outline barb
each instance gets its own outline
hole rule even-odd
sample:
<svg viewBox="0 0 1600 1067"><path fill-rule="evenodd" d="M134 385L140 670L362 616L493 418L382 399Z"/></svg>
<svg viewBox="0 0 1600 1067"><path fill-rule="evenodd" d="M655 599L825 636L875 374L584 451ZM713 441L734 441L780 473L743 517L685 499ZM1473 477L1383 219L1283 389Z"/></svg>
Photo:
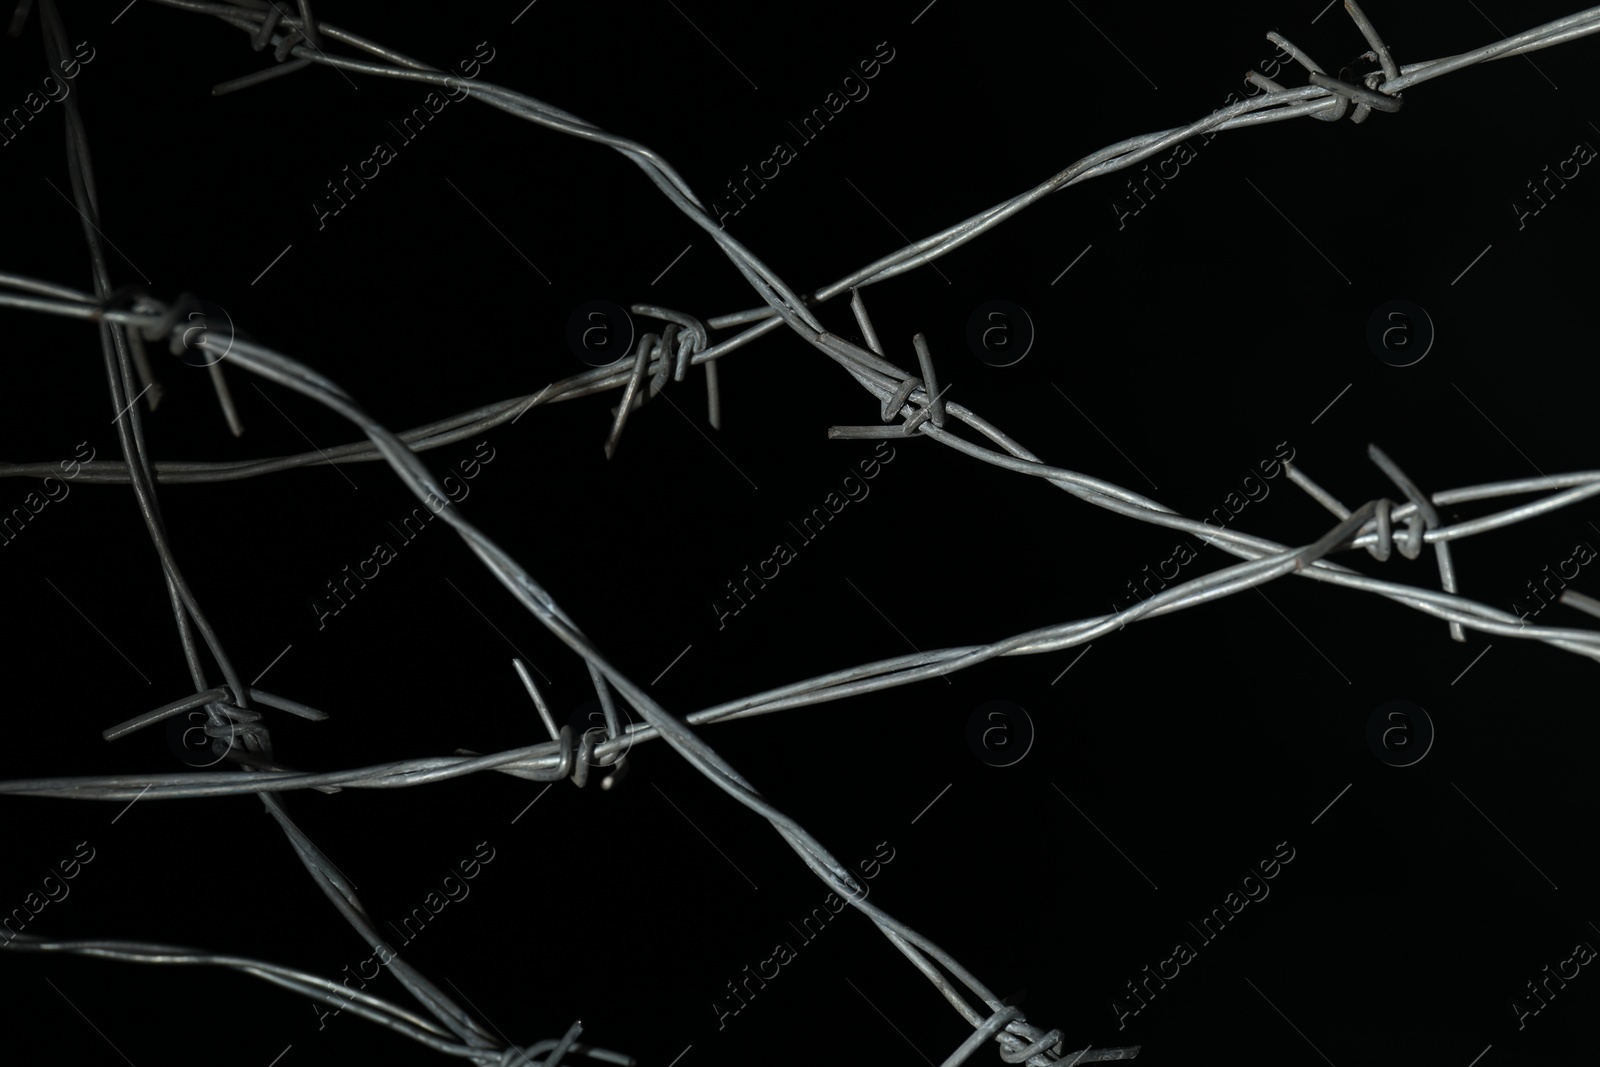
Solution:
<svg viewBox="0 0 1600 1067"><path fill-rule="evenodd" d="M661 334L642 337L630 368L587 371L544 389L396 435L366 414L350 394L317 372L247 338L189 340L186 346L302 394L357 425L368 441L314 454L317 460L384 461L424 504L447 498L417 454L481 432L547 402L624 388L604 450L613 455L630 412L695 365L705 365L714 427L721 420L715 361L784 324L851 375L877 402L887 427L835 427L832 437L919 434L993 466L1046 480L1083 501L1140 521L1199 534L1244 561L1179 585L1119 614L1063 622L993 642L886 660L837 671L677 718L612 665L531 575L449 504L438 512L506 589L553 634L586 662L606 717L604 740L573 745L570 728L557 729L529 676L520 670L552 741L487 756L465 754L328 773L299 773L271 765L270 737L248 700L315 719L311 708L243 686L172 557L155 492L157 484L233 480L306 465L309 454L235 463L159 464L148 455L133 382L153 386L141 345L162 340L182 351L185 300L116 307L100 239L87 136L73 96L66 103L69 169L95 277L93 296L10 274L0 275L0 306L86 319L99 326L111 401L128 418L116 420L123 461L84 465L85 481L130 484L163 569L195 694L107 729L108 740L193 707L207 708L210 732L240 730L253 760L231 773L40 779L0 783L0 792L110 800L258 793L336 909L370 941L377 937L352 891L318 861L315 847L287 818L274 794L296 788L401 788L490 769L546 781L570 775L581 786L590 763L617 762L632 743L659 737L738 803L764 816L821 880L860 909L976 1030L946 1063L957 1064L992 1039L1006 1061L1044 1065L1063 1055L1063 1030L1033 1027L939 947L869 902L860 884L817 840L767 800L688 726L748 717L908 684L1005 655L1039 654L1082 644L1139 619L1193 607L1292 574L1374 593L1448 621L1458 641L1465 628L1537 640L1600 660L1600 631L1520 626L1514 617L1456 594L1448 541L1520 522L1600 493L1600 471L1477 486L1426 496L1374 445L1370 456L1408 500L1403 506L1377 497L1352 513L1320 490L1310 494L1336 512L1340 522L1318 540L1296 548L1234 531L1212 529L1113 483L1047 464L975 413L943 398L923 334L914 336L920 378L885 359L858 290L914 269L976 238L1052 192L1133 165L1189 136L1305 116L1362 122L1371 110L1399 111L1401 90L1467 66L1536 50L1600 31L1600 8L1590 9L1468 53L1399 67L1358 5L1345 4L1381 68L1356 85L1331 77L1290 43L1273 35L1307 70L1307 87L1279 87L1182 127L1126 139L1083 158L1034 188L869 264L803 298L716 223L687 185L655 152L533 98L487 82L458 87L482 102L556 131L606 145L634 160L675 207L707 231L766 306L706 320L641 304L634 310L669 322ZM306 0L293 16L262 0L231 0L231 7L191 0L155 0L172 8L211 15L246 32L257 51L272 43L277 67L218 87L229 92L314 63L357 74L449 85L444 73L315 19ZM397 968L407 990L438 1019L437 1025L372 997L357 1012L437 1049L490 1064L513 1055L418 973ZM326 1002L332 982L273 965L158 946L21 937L21 947L150 962L191 962L234 967ZM1369 578L1324 557L1361 547L1382 562L1395 546L1412 559L1431 543L1438 555L1443 592ZM1534 503L1451 526L1441 526L1436 505L1526 493L1548 486L1563 490ZM848 290L868 349L828 334L810 308ZM53 2L41 0L49 59L62 59L66 35ZM613 688L645 721L623 730L614 710ZM195 632L215 659L226 685L208 685ZM581 1051L576 1024L543 1051ZM41 477L41 465L8 464L0 475ZM333 44L358 49L382 62L328 55ZM956 435L950 418L998 447L990 448ZM737 327L743 332L710 346L706 330ZM1132 1048L1079 1055L1080 1060L1127 1058ZM239 427L218 375L217 392L236 434ZM587 1050L593 1058L632 1062L616 1054Z"/></svg>

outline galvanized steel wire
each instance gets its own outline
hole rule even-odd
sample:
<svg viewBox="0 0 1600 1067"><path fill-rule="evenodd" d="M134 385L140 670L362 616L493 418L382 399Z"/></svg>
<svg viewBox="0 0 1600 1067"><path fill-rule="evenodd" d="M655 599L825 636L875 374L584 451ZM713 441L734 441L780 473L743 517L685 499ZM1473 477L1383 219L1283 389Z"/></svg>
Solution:
<svg viewBox="0 0 1600 1067"><path fill-rule="evenodd" d="M1378 498L1352 510L1287 462L1288 475L1337 520L1322 538L1298 547L1203 524L1112 482L1048 463L974 412L941 396L926 338L914 338L919 376L891 362L868 316L860 290L933 261L1063 188L1126 168L1196 134L1298 118L1365 121L1373 111L1399 112L1404 90L1470 65L1534 51L1600 31L1598 6L1460 55L1400 65L1359 5L1344 4L1380 67L1355 84L1339 81L1285 38L1267 35L1303 67L1309 84L1291 89L1252 73L1263 93L1181 127L1131 137L1087 156L1031 189L857 269L803 297L725 231L668 162L650 149L508 87L451 79L441 71L314 18L306 0L293 15L261 0L155 0L165 6L211 16L247 33L258 52L271 45L279 66L217 87L229 93L316 63L347 72L462 89L475 99L549 129L611 147L633 161L672 204L709 234L765 303L763 307L703 320L673 309L638 303L632 312L666 324L642 338L632 358L553 382L533 395L501 401L396 434L368 415L351 393L310 367L241 335L204 337L190 348L300 393L353 422L367 440L295 455L228 463L156 461L146 447L138 403L147 343L182 349L191 301L113 287L101 242L88 137L74 97L64 101L70 176L94 270L95 293L0 272L0 306L96 322L124 459L85 462L82 481L131 485L163 568L195 692L104 730L108 742L193 709L205 709L210 734L242 771L41 778L0 782L0 793L113 801L258 794L336 910L375 948L382 941L350 885L321 861L315 845L285 816L275 794L294 789L400 789L492 769L535 781L586 780L592 764L620 774L630 747L659 737L735 801L764 816L818 878L867 915L975 1030L944 1063L954 1067L992 1039L1005 1062L1038 1065L1132 1057L1138 1048L1070 1051L1069 1030L1034 1027L936 944L871 903L850 870L690 729L892 689L1003 657L1058 652L1143 619L1190 608L1291 574L1381 596L1447 622L1456 641L1467 630L1535 640L1600 660L1600 630L1526 625L1517 617L1458 594L1449 542L1533 519L1600 494L1600 470L1424 492L1375 444L1368 456L1405 502ZM569 727L558 730L530 673L516 666L552 739L486 756L461 752L322 773L299 772L276 764L261 707L315 720L327 716L312 706L243 684L168 545L156 490L159 485L231 481L332 461L384 461L423 504L449 499L418 455L513 421L541 405L624 388L604 448L616 449L630 413L694 367L705 368L714 425L720 411L714 362L784 325L840 366L880 403L884 426L831 428L833 438L924 436L994 467L1043 479L1081 500L1134 520L1194 534L1244 561L1174 586L1123 611L1044 626L990 642L883 659L827 673L677 716L613 665L523 566L447 502L438 512L511 595L586 663L607 721L604 741L574 740ZM552 1065L569 1052L616 1064L629 1057L577 1041L581 1027L522 1049L506 1046L417 971L397 959L391 969L432 1018L292 968L173 946L18 935L12 947L142 962L230 967L326 1003L339 1003L436 1051L491 1065L547 1054ZM1396 551L1413 560L1430 547L1438 560L1441 591L1371 578L1327 558L1336 552L1363 548L1380 563ZM867 348L828 333L810 308L848 291ZM1444 525L1438 507L1545 492L1539 500ZM53 0L38 5L52 62L65 55L67 35ZM42 478L55 471L48 464L0 463L0 476ZM213 684L199 656L202 641L215 658L223 684ZM644 719L623 728L612 690ZM1565 604L1598 615L1594 602L1568 592ZM335 44L366 53L371 59L328 54ZM951 420L962 424L988 443L957 434ZM710 334L739 327L739 332L713 345Z"/></svg>

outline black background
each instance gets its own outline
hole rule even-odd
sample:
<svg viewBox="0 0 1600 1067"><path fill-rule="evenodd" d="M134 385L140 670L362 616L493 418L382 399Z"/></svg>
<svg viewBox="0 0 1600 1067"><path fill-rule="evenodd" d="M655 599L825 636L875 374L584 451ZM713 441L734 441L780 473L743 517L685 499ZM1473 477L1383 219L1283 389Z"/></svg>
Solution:
<svg viewBox="0 0 1600 1067"><path fill-rule="evenodd" d="M1048 655L1000 659L940 680L701 730L711 745L848 865L885 852L871 896L1076 1049L1138 1043L1149 1065L1243 1056L1284 1064L1541 1063L1582 1039L1600 984L1586 969L1520 1031L1511 1001L1596 931L1591 664L1548 645L1468 633L1375 596L1290 578ZM1376 441L1426 492L1593 467L1592 256L1600 181L1585 168L1520 227L1514 200L1597 131L1595 38L1463 70L1407 91L1401 112L1333 124L1304 119L1194 140L1194 157L1134 215L1118 216L1131 171L1071 186L929 266L863 291L891 361L914 369L911 335L925 332L948 400L969 406L1049 462L1114 482L1199 519L1282 453L1351 507L1398 492L1365 456ZM209 87L270 64L239 31L201 15L119 1L63 5L69 37L94 49L72 88L87 125L114 283L206 296L257 339L329 376L397 432L584 371L563 340L569 314L588 299L664 305L705 319L760 303L712 242L621 155L472 102L450 103L411 144L390 131L426 95L421 86L316 67L221 98ZM825 428L877 421L877 402L800 338L779 330L720 361L724 426L710 429L701 369L633 414L613 460L602 452L618 392L546 406L488 434L461 513L524 564L618 666L676 715L868 660L997 639L1107 610L1184 539L923 440L907 440L831 524L720 630L714 600L875 451ZM1367 47L1341 9L1278 3L1145 7L1008 3L746 5L519 3L398 11L319 1L318 17L445 69L492 48L481 75L652 147L705 199L788 141L797 152L727 229L801 293L1042 182L1104 144L1200 119L1274 54L1272 27L1335 70ZM791 930L827 894L777 834L657 742L611 792L484 773L419 788L285 794L290 815L354 882L381 930L413 908L484 841L495 857L402 955L517 1043L558 1036L582 1018L586 1039L661 1066L811 1058L939 1064L971 1028L863 916L848 910L811 944ZM417 503L383 463L347 463L159 491L174 552L244 677L330 713L323 724L267 714L280 760L313 771L536 743L545 735L509 659L533 661L562 720L594 697L582 663L525 613L443 524L420 535L321 628L311 604ZM191 692L156 559L128 488L75 483L0 550L7 609L2 777L181 771L159 728L106 744L100 730ZM189 945L337 976L370 952L326 902L256 798L101 803L8 796L0 908L13 909L83 840L96 857L26 932ZM273 1062L435 1055L350 1014L325 1020L297 996L236 972L18 954L0 965L13 1025L77 1062ZM6 311L3 455L12 462L119 456L96 333L81 322ZM334 413L233 366L227 373L246 433L230 436L204 373L162 356L163 402L143 423L155 458L218 461L299 453L361 436ZM60 103L0 147L3 269L90 289L82 227L70 203ZM1600 532L1588 503L1453 544L1462 593L1503 610ZM1372 4L1368 11L1402 64L1468 50L1566 13L1565 5ZM1314 542L1335 520L1281 476L1230 525L1289 545ZM987 366L963 339L972 310L996 297L1025 307L1038 335L1021 363ZM1364 340L1373 309L1399 298L1426 308L1438 338L1420 364L1390 367ZM1373 709L1400 698L1425 708L1438 735L1421 763L1387 767L1365 741ZM986 767L966 744L968 717L989 699L1025 707L1036 736L1014 767ZM17 106L46 76L37 12L19 38L0 41L0 106ZM1213 944L1189 930L1282 843L1294 858ZM894 56L811 144L790 129L876 49ZM1182 939L1199 955L1120 1030L1113 1001ZM798 956L720 1027L713 999L782 941ZM381 140L397 157L320 227L315 202ZM1436 561L1343 554L1363 572L1437 589ZM475 454L466 441L423 455L439 477ZM816 311L836 334L855 330L841 297ZM1444 508L1446 521L1498 511L1508 500ZM1584 615L1553 605L1538 623L1582 627ZM1204 547L1184 578L1235 561ZM7 512L37 484L0 484ZM369 989L410 1003L387 976Z"/></svg>

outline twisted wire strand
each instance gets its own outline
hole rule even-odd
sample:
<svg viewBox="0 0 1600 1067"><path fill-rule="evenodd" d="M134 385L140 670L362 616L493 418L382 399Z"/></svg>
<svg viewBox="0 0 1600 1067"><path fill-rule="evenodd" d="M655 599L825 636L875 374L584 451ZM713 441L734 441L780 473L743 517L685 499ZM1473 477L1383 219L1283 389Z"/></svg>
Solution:
<svg viewBox="0 0 1600 1067"><path fill-rule="evenodd" d="M519 1055L536 1056L556 1047L557 1041L547 1039L525 1049L489 1047L451 1040L449 1032L393 1002L303 971L250 958L211 953L187 947L142 942L99 939L64 939L17 933L4 946L19 952L57 952L137 963L170 964L224 967L257 977L322 1003L347 1010L440 1052L471 1060L486 1067L515 1061ZM574 1044L571 1050L601 1062L630 1066L634 1061L626 1055L587 1044Z"/></svg>
<svg viewBox="0 0 1600 1067"><path fill-rule="evenodd" d="M1123 487L1064 468L1048 465L963 407L950 402L945 409L978 428L1013 453L1008 457L950 435L938 435L936 425L918 430L976 458L1007 469L1077 488L1079 497L1135 518L1199 535L1210 543L1229 542L1242 547L1281 550L1283 546L1228 529L1203 525ZM1443 490L1430 495L1433 508L1549 489L1565 489L1540 500L1473 519L1416 530L1394 530L1391 541L1407 555L1425 546L1508 527L1600 495L1600 471L1578 471ZM97 312L86 298L80 302L49 301L0 292L0 305L79 318L96 318L149 330L163 321L159 310L144 314L128 311ZM1378 526L1412 520L1428 502L1397 503L1385 512L1386 520L1372 519L1355 538L1351 547L1370 548L1385 538ZM170 463L165 468L180 473L164 481L220 481L249 476L237 465ZM473 412L398 435L415 452L446 443L427 436L436 430L477 414ZM82 462L80 476L91 481L126 482L126 466L108 461ZM45 477L56 469L44 462L32 464L0 464L0 476ZM338 449L269 461L286 467L305 457L320 462ZM479 410L503 414L523 402L514 400ZM1314 485L1307 492L1326 505L1332 498ZM1306 488L1304 474L1288 464L1290 478ZM1336 503L1329 509L1342 519L1349 512ZM450 439L459 440L483 428L474 426ZM22 281L16 275L0 275L0 281ZM345 445L346 455L355 455L356 445ZM85 297L55 285L64 294Z"/></svg>
<svg viewBox="0 0 1600 1067"><path fill-rule="evenodd" d="M938 974L926 957L932 957L997 1012L1000 1006L986 988L934 945L861 897L860 885L814 839L771 805L720 757L600 657L597 651L535 581L447 503L441 513L515 596L624 695L656 731L736 799L767 817L813 871L868 915L892 942L930 977ZM1379 503L1374 500L1350 515L1318 542L1198 578L1143 602L1118 618L1104 619L1096 627L1069 626L1075 633L1051 641L1051 630L1014 638L1010 649L993 647L969 653L963 662L921 668L921 676L976 662L999 651L1044 651L1090 639L1142 616L1219 597L1288 573L1303 573L1331 550L1348 542L1373 518ZM426 468L401 442L358 408L342 390L331 389L298 364L263 347L234 338L224 357L254 372L303 393L356 422L370 436L420 500L445 500ZM949 983L937 979L935 984L975 1028L984 1020ZM1541 636L1597 643L1600 634L1554 630ZM233 791L263 776L216 775L227 782L220 791ZM1418 600L1454 597L1396 586ZM419 980L412 992L424 1003L439 1010ZM87 795L82 788L93 780L73 779L71 792L46 795ZM302 775L298 784L334 784L335 778ZM917 679L918 670L899 672L896 685ZM3 783L5 791L30 792L25 783ZM361 929L354 907L344 907L346 918ZM464 762L486 768L502 756ZM178 780L187 776L161 776L146 783ZM1022 1040L1013 1030L1008 1053ZM1133 508L1108 497L1106 506ZM1043 1063L1051 1060L1041 1052L1029 1057ZM284 775L273 775L275 785L285 785ZM113 791L102 791L99 798L111 800ZM338 904L331 885L324 890ZM202 345L219 344L207 337ZM413 775L414 782L430 776Z"/></svg>
<svg viewBox="0 0 1600 1067"><path fill-rule="evenodd" d="M956 404L943 408L1006 449L1014 460L956 438L931 420L941 411L927 358L921 360L927 384L904 374L887 361L826 333L801 299L735 240L711 228L709 216L680 179L651 153L537 101L494 86L474 85L469 91L492 104L563 132L608 144L630 156L676 205L708 231L767 303L767 309L709 321L712 327L756 323L731 341L709 349L701 342L688 363L707 363L783 322L833 359L884 403L885 416L906 416L905 433L920 432L998 466L1045 477L1088 502L1176 529L1190 521L1120 487L1045 465L1001 433ZM618 743L615 717L603 682L611 683L678 752L738 801L762 813L822 880L841 889L941 990L973 1026L987 1030L994 1016L979 1016L933 967L930 956L999 1014L1004 1008L985 987L935 946L855 895L861 888L821 845L759 796L755 789L691 732L602 659L575 624L519 566L447 505L441 513L504 585L557 636L585 658L607 711L608 745ZM1391 526L1400 509L1391 512L1387 501L1373 501L1313 544L1292 552L1262 541L1247 548L1232 536L1228 550L1262 565L1230 568L1168 592L1188 599L1163 594L1112 620L1119 628L1126 620L1219 597L1286 573L1301 573L1377 591L1415 607L1492 632L1510 616L1449 595L1360 578L1322 562L1321 557L1338 547L1353 547L1362 535L1386 554L1395 534ZM1244 125L1324 111L1343 111L1353 99L1361 107L1389 106L1345 84L1314 84L1220 111L1193 127L1127 140L1081 162L1041 187L869 267L843 289L882 280L926 262L968 240L1045 194L1082 179L1131 165L1166 146L1162 137ZM299 21L266 13L265 5L239 0L231 7L176 0L158 0L170 6L216 15L252 33L257 41L272 37L279 61L289 56L367 73L424 80L445 76L313 20L304 3ZM385 458L423 501L444 498L408 444L366 417L339 388L312 371L238 337L220 356L315 399L360 425L377 449L371 458ZM124 453L135 458L124 467L124 479L132 482L163 564L197 690L205 686L184 617L185 611L198 624L242 706L249 691L238 684L163 546L163 535L151 492L154 480L135 415L119 433ZM1353 3L1346 5L1384 65L1389 97L1404 87L1470 64L1541 47L1600 30L1600 8L1581 13L1474 52L1404 68L1399 77L1374 31ZM1059 1046L1059 1031L1042 1032L1014 1017L995 1033L1006 1062L1052 1063ZM133 391L126 340L104 314L100 325L114 402ZM643 344L632 373L590 379L586 385L610 388L628 381L629 395L619 407L612 446L651 355L659 361L661 376L671 356L669 343L657 343L653 354ZM1048 652L1112 627L1103 619L1085 631L1081 622L1060 633L1038 632L1013 638L1005 652ZM80 121L75 111L69 114L69 154L77 199L94 209L94 197ZM334 38L418 70L402 71L322 55L318 37ZM1524 633L1591 656L1598 634L1542 628ZM102 303L110 293L97 241L88 234L92 257L97 260L96 287ZM1426 516L1427 502L1403 476L1392 473L1417 513ZM50 41L65 40L52 4L41 4ZM1445 537L1436 537L1443 580L1449 585ZM1414 526L1402 546L1420 551L1423 542ZM518 404L522 411L549 397L548 389ZM895 685L916 679L919 671L899 670ZM273 37L269 19L288 27L290 34ZM235 784L265 776L248 774L227 776ZM818 292L812 303L843 290L837 286ZM502 405L483 417L494 418L508 414L511 408ZM1427 516L1428 535L1439 533L1436 517ZM297 33L317 55L310 55L294 40ZM439 435L438 423L433 434L418 434L419 443ZM216 727L231 724L218 710ZM921 657L925 677L933 657ZM678 349L680 377L686 349ZM1593 483L1574 484L1580 494ZM1534 506L1554 507L1553 498ZM1321 73L1303 59L1313 76ZM500 757L483 757L483 766ZM1284 107L1293 99L1306 104Z"/></svg>
<svg viewBox="0 0 1600 1067"><path fill-rule="evenodd" d="M164 523L155 497L141 421L136 407L127 411L127 420L113 419L123 453L138 460L129 464L136 500L161 564L185 658L197 690L207 687L193 633L197 629L226 679L240 694L241 706L249 707L237 673L178 567L166 537ZM68 171L89 252L96 293L103 300L111 294L109 270L100 240L99 211L90 161L87 137L75 94L62 101L67 129ZM132 393L133 372L124 331L103 323L99 331L104 362L115 412L123 410L123 397ZM48 0L41 4L41 20L50 68L57 69L69 51L67 34L53 3ZM209 724L221 727L228 721L218 708L207 706ZM248 747L271 754L259 733L247 738Z"/></svg>
<svg viewBox="0 0 1600 1067"><path fill-rule="evenodd" d="M1227 130L1306 115L1326 116L1348 104L1340 89L1314 85L1291 89L1273 88L1260 96L1225 107L1188 126L1131 137L1089 155L1033 189L886 256L822 288L806 300L792 300L788 308L821 303L845 291L882 281L943 255L1052 192L1135 164L1186 138L1214 129ZM609 134L571 114L504 87L479 82L463 83L434 68L325 23L319 24L322 34L389 61L390 67L311 52L300 58L354 72L413 80L464 91L488 103L561 132L612 146L640 164L658 185L667 181L681 210L684 197L691 208L684 212L708 229L743 271L766 269L722 231L707 225L711 219L680 177L645 146ZM1540 25L1495 43L1454 56L1408 64L1387 78L1390 93L1475 64L1527 53L1600 32L1600 6ZM423 442L419 450L447 444L500 424L512 405L540 403L625 386L632 372L606 367L573 376L530 397L482 408L467 415L409 432L402 439ZM364 443L290 457L222 464L156 464L176 482L246 477L330 458L368 462L382 457ZM168 7L215 16L255 35L270 20L295 30L299 23L266 3L207 4L194 0L155 0ZM769 306L707 320L712 329L757 324L737 337L694 353L693 366L713 361L774 328L779 311ZM90 481L126 481L126 470L109 461L84 465L83 476ZM1389 52L1357 4L1344 5L1380 57ZM1313 74L1323 71L1281 34L1267 34ZM0 475L42 476L44 465L0 465ZM438 432L468 425L447 440L430 440ZM16 275L0 275L10 285L17 281Z"/></svg>
<svg viewBox="0 0 1600 1067"><path fill-rule="evenodd" d="M205 702L208 736L229 738L228 754L239 764L281 770L272 760L270 737L258 714L248 710L249 688L242 685L231 663L178 568L170 548L154 493L152 472L137 405L123 399L133 393L134 369L129 338L122 325L102 319L98 325L118 436L146 528L160 560L184 654L197 690L206 688L205 674L192 631L197 628L229 685L231 703ZM104 253L87 135L75 95L65 101L68 165L75 205L83 221L97 296L102 307L114 302ZM409 992L474 1049L493 1050L498 1062L505 1062L504 1050L445 995L401 960L391 968ZM290 822L275 797L261 796L261 803L276 817L310 871L324 883L325 891L339 904L335 889L345 897L342 913L370 941L376 936L353 894L313 861L310 842ZM47 55L52 67L63 63L68 37L53 0L40 4ZM392 1013L364 1007L357 1012L446 1052L449 1048ZM309 995L323 987L306 983L299 974L255 967L241 969ZM183 302L164 312L155 333L167 334L179 327ZM339 388L316 373L299 367L300 375L308 385L336 394ZM233 752L232 739L241 738L245 752ZM311 710L297 704L300 713Z"/></svg>
<svg viewBox="0 0 1600 1067"><path fill-rule="evenodd" d="M1133 621L1193 606L1293 572L1384 595L1453 622L1498 635L1540 640L1582 655L1600 659L1600 632L1552 627L1527 627L1512 615L1462 597L1370 578L1322 561L1316 544L1295 550L1271 541L1182 519L1173 527L1234 545L1218 545L1251 561L1189 580L1123 611L1036 629L986 645L958 647L883 660L824 675L690 714L685 721L694 725L764 714L886 689L973 666L995 656L1046 653L1084 643ZM573 758L570 738L469 759L444 758L398 761L344 772L255 775L246 780L224 773L167 774L145 777L99 776L0 782L0 792L90 796L108 800L127 800L135 786L152 799L220 795L325 786L388 788L415 785L494 768L547 782L568 775ZM1592 475L1554 475L1555 483L1578 481L1575 490L1466 524L1480 533L1600 493L1600 482ZM215 687L104 730L108 741L205 703L225 701L230 693ZM608 740L593 747L593 758L602 765L637 742L660 735L650 724L634 724L624 731L608 728ZM1344 523L1333 531L1346 548L1375 546L1379 533L1345 536L1369 525L1378 501L1353 516L1340 506ZM1480 499L1538 488L1537 480L1523 480L1441 493L1441 499ZM256 699L309 719L327 718L322 711L253 689ZM1407 515L1406 506L1392 508L1397 518ZM1395 530L1395 543L1404 542L1404 532Z"/></svg>

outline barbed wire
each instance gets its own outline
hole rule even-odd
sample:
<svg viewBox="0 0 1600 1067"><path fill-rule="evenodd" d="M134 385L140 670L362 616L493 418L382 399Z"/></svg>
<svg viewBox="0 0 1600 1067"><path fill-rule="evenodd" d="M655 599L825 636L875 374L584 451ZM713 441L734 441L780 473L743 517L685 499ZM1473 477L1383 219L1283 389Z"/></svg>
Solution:
<svg viewBox="0 0 1600 1067"><path fill-rule="evenodd" d="M864 888L814 837L774 806L688 727L766 714L906 685L1001 657L1072 648L1132 622L1202 604L1292 573L1377 594L1447 621L1457 641L1466 629L1531 639L1600 660L1600 631L1526 626L1520 618L1458 595L1449 541L1519 523L1600 494L1600 470L1486 484L1425 495L1376 444L1368 455L1407 502L1377 498L1352 511L1287 462L1287 476L1340 520L1322 538L1297 547L1205 525L1111 482L1047 464L971 410L941 398L925 338L914 337L920 378L888 361L858 290L931 262L1061 188L1132 165L1194 134L1309 116L1325 121L1400 110L1401 90L1469 65L1540 49L1600 31L1600 8L1591 8L1462 55L1400 66L1355 2L1345 5L1380 67L1357 85L1335 79L1278 33L1267 36L1305 68L1310 85L1289 89L1253 73L1246 78L1266 92L1183 127L1127 139L1086 157L1038 186L801 297L715 222L684 181L654 152L522 93L486 83L467 83L314 18L303 0L297 18L262 0L156 0L166 6L214 16L249 33L258 52L272 43L278 66L217 87L227 93L317 63L346 71L453 87L526 120L611 147L637 163L670 201L711 235L767 306L707 320L647 304L632 309L669 325L641 339L630 366L603 367L553 383L533 395L486 406L396 435L367 415L342 387L305 366L232 330L225 341L205 311L203 331L194 330L190 297L166 303L139 291L113 291L102 250L87 135L74 98L65 101L69 170L95 273L94 295L13 274L0 274L0 305L96 322L99 329L124 460L83 463L84 481L132 485L163 569L195 693L104 731L108 741L197 707L208 714L206 732L243 773L89 776L0 782L0 792L100 800L154 799L258 793L336 908L376 948L380 940L352 890L284 814L273 794L290 789L396 788L492 769L534 780L586 782L589 766L610 767L616 777L633 743L660 737L734 800L764 816L821 881L863 911L975 1029L945 1063L958 1064L991 1039L1005 1061L1044 1065L1063 1055L1063 1030L1033 1027L939 947L866 900ZM629 414L693 366L705 366L713 426L720 416L714 361L784 324L840 365L879 401L883 425L830 427L831 439L926 436L993 466L1045 479L1087 503L1148 523L1194 533L1245 561L1183 583L1123 611L1030 630L996 642L878 660L675 717L606 660L573 620L514 559L462 516L416 455L517 419L537 405L623 388L605 451L613 454ZM250 701L317 721L326 713L242 684L180 572L165 535L155 484L233 480L334 460L387 462L412 493L444 519L515 598L586 663L607 723L602 741L555 728L535 681L516 664L552 740L486 756L467 753L319 774L292 771L273 762L269 733ZM147 341L240 367L318 402L358 426L369 440L314 453L232 463L158 463L148 455L137 402L153 384L143 346ZM408 966L395 973L440 1025L363 993L359 1013L435 1049L486 1063L508 1063L520 1055L578 1052L613 1063L631 1059L577 1043L577 1024L562 1038L522 1050L502 1047L444 994ZM291 968L166 946L17 936L18 947L150 962L229 966L328 1003L333 983ZM1443 592L1370 578L1324 557L1360 547L1381 563L1396 549L1413 560L1430 544L1437 555ZM827 332L809 309L848 290L866 349ZM1556 489L1538 501L1446 527L1437 507ZM39 4L52 63L65 53L66 34L52 0ZM43 464L3 464L0 476L42 477L54 470ZM212 687L199 658L198 640L213 654L226 684ZM1132 1047L1079 1052L1074 1063L1132 1057ZM1003 451L977 444L945 429L952 416ZM329 42L361 49L384 63L327 55ZM646 721L622 727L612 688ZM1568 591L1562 602L1600 616L1600 604ZM707 331L748 327L714 346Z"/></svg>

